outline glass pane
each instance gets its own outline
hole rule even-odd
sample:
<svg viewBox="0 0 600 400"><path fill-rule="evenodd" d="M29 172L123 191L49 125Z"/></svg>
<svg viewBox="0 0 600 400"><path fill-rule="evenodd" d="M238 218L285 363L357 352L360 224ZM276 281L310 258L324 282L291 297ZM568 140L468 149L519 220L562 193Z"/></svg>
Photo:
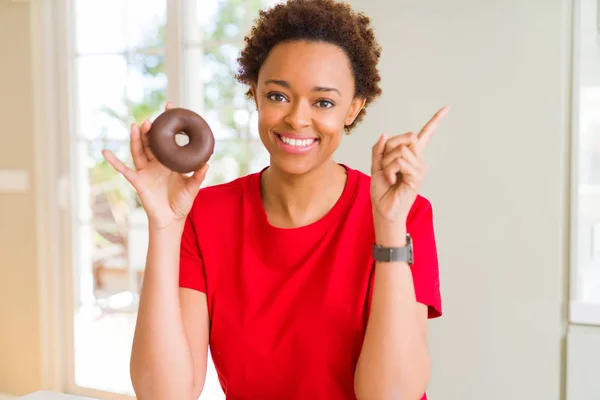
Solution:
<svg viewBox="0 0 600 400"><path fill-rule="evenodd" d="M110 392L134 395L129 375L129 364L130 352L135 325L136 314L132 312L121 312L109 314L89 309L81 308L75 314L74 339L75 385Z"/></svg>
<svg viewBox="0 0 600 400"><path fill-rule="evenodd" d="M210 125L217 140L224 142L217 145L216 153L211 160L211 164L217 164L220 168L210 168L208 180L215 183L235 178L266 164L265 152L260 143L252 140L258 139L256 111L254 102L246 97L247 89L234 80L238 70L237 60L243 44L243 38L249 30L260 9L279 2L274 0L186 0L183 16L184 30L184 105L200 113ZM251 151L257 151L256 155L250 154Z"/></svg>
<svg viewBox="0 0 600 400"><path fill-rule="evenodd" d="M256 0L229 0L225 1L215 0L188 0L187 3L189 16L186 25L187 43L198 43L198 36L190 36L195 25L201 29L204 41L212 41L239 40L240 32L246 27L245 15L255 7Z"/></svg>
<svg viewBox="0 0 600 400"><path fill-rule="evenodd" d="M215 150L209 162L211 166L208 170L204 185L212 185L233 180L242 175L240 169L240 161L238 158L239 154L242 149L241 143L235 140L220 140L215 143Z"/></svg>
<svg viewBox="0 0 600 400"><path fill-rule="evenodd" d="M269 155L260 139L253 139L249 147L250 155L248 165L248 172L253 173L258 172L269 165Z"/></svg>
<svg viewBox="0 0 600 400"><path fill-rule="evenodd" d="M74 0L75 37L76 49L79 54L100 53L121 52L125 50L126 44L125 28L126 26L126 8L127 2L122 0Z"/></svg>
<svg viewBox="0 0 600 400"><path fill-rule="evenodd" d="M74 373L75 385L113 392L133 394L129 378L129 356L136 315L139 287L142 280L144 263L140 262L146 255L147 229L145 214L133 189L101 156L100 151L104 148L109 148L125 161L129 152L128 141L89 141L79 140L75 147L76 176L75 189L78 212L75 227L76 262L74 268L75 278L76 308L74 318Z"/></svg>
<svg viewBox="0 0 600 400"><path fill-rule="evenodd" d="M282 2L282 0L183 0L186 8L185 17L185 28L186 44L199 44L203 42L240 42L249 30L253 21L258 15L259 10Z"/></svg>
<svg viewBox="0 0 600 400"><path fill-rule="evenodd" d="M127 18L126 20L125 29L127 40L127 45L129 48L144 47L162 48L165 43L165 29L167 13L167 2L164 0L128 0L123 2L125 5Z"/></svg>
<svg viewBox="0 0 600 400"><path fill-rule="evenodd" d="M576 227L577 248L573 249L576 253L576 264L573 269L575 286L572 296L575 302L591 304L592 303L600 304L600 142L600 73L600 21L597 0L582 0L580 4L580 22L578 35L579 39L578 69L579 84L575 91L577 108L574 116L577 128L576 134L578 145L574 159L578 160L577 171L577 204Z"/></svg>
<svg viewBox="0 0 600 400"><path fill-rule="evenodd" d="M184 68L186 81L185 85L186 89L184 105L202 114L210 125L217 140L242 139L253 135L253 127L251 123L256 110L253 100L246 98L247 89L234 80L237 73L237 58L240 48L230 44L215 45L211 44L203 48L198 46L189 46L184 49Z"/></svg>
<svg viewBox="0 0 600 400"><path fill-rule="evenodd" d="M166 0L75 0L76 49L79 54L102 53L123 53L127 48L148 47L162 47L164 43L164 27L166 23Z"/></svg>
<svg viewBox="0 0 600 400"><path fill-rule="evenodd" d="M244 175L259 171L263 168L268 165L269 157L268 153L260 141L255 139L241 140L237 139L221 140L216 142L214 153L209 162L211 167L207 173L205 184L210 185L230 181Z"/></svg>
<svg viewBox="0 0 600 400"><path fill-rule="evenodd" d="M134 121L140 123L145 119L151 119L163 110L167 85L164 40L166 16L166 0L111 0L93 1L76 0L76 37L79 53L74 62L75 99L74 103L73 162L75 225L74 244L75 248L74 283L75 304L74 317L74 382L77 386L133 395L129 372L129 360L137 310L139 289L143 279L148 238L147 218L131 185L104 160L101 151L108 148L128 165L132 165L129 147L129 124Z"/></svg>
<svg viewBox="0 0 600 400"><path fill-rule="evenodd" d="M165 59L164 50L150 53L136 53L131 55L127 78L127 102L129 120L134 120L140 123L146 119L152 120L163 111L166 102L167 78L165 71Z"/></svg>
<svg viewBox="0 0 600 400"><path fill-rule="evenodd" d="M75 0L75 32L78 54L74 62L75 112L72 136L75 213L75 231L73 240L75 248L74 287L76 306L74 313L74 383L79 386L119 393L133 394L129 376L129 360L136 315L139 289L143 279L148 238L147 219L132 188L102 157L101 149L109 148L130 166L129 142L129 123L153 118L164 109L167 80L165 68L166 0ZM236 63L243 37L261 6L274 1L245 0L183 0L181 9L184 25L184 39L182 56L184 97L183 104L199 112L208 120L218 140L206 184L220 183L262 169L268 163L268 155L257 138L255 106L245 98L245 89L235 81ZM225 399L214 368L209 358L206 383L202 399ZM194 13L186 13L193 5Z"/></svg>
<svg viewBox="0 0 600 400"><path fill-rule="evenodd" d="M107 55L105 56L86 56L78 58L75 65L77 73L76 87L77 91L76 108L76 133L87 138L129 138L127 107L124 100L126 91L127 75L128 66L126 57L118 55Z"/></svg>

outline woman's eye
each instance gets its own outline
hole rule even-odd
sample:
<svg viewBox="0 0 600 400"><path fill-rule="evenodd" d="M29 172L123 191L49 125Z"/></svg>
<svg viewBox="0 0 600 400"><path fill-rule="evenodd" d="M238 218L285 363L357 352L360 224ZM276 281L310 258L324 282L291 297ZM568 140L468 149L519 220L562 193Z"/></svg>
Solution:
<svg viewBox="0 0 600 400"><path fill-rule="evenodd" d="M319 108L330 108L334 106L334 105L331 101L325 100L320 100L316 103Z"/></svg>
<svg viewBox="0 0 600 400"><path fill-rule="evenodd" d="M277 102L282 102L286 100L284 96L281 94L277 93L273 93L266 96L271 100Z"/></svg>

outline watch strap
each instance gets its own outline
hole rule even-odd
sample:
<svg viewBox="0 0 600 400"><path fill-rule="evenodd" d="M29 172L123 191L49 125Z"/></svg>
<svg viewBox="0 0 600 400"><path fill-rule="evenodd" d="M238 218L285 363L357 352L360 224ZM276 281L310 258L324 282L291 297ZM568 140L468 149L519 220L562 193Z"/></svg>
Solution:
<svg viewBox="0 0 600 400"><path fill-rule="evenodd" d="M384 262L406 262L410 265L414 264L413 263L413 254L412 241L410 235L407 235L407 245L403 247L385 247L374 244L372 250L372 256L375 261Z"/></svg>

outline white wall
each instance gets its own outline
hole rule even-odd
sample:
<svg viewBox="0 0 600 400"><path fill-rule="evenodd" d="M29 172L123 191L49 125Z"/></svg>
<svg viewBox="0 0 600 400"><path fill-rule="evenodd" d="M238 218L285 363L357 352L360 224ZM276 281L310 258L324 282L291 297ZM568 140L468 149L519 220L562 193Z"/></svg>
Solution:
<svg viewBox="0 0 600 400"><path fill-rule="evenodd" d="M600 35L598 32L598 4L597 0L578 0L580 3L580 50L582 58L581 63L580 86L596 86L600 85L600 50Z"/></svg>
<svg viewBox="0 0 600 400"><path fill-rule="evenodd" d="M567 0L518 0L390 1L384 4L370 0L350 1L373 18L383 50L382 66L384 95L355 134L345 139L337 159L368 172L370 147L379 134L417 130L441 105L450 104L453 108L427 149L430 171L423 193L433 201L441 267L445 317L431 323L430 340L435 367L429 393L432 399L447 400L560 400L563 376L562 366L567 280L567 163L571 2Z"/></svg>
<svg viewBox="0 0 600 400"><path fill-rule="evenodd" d="M600 398L600 379L598 379L600 370L600 328L587 326L573 326L569 328L568 339L568 357L567 368L568 372L567 389L567 400L596 400Z"/></svg>

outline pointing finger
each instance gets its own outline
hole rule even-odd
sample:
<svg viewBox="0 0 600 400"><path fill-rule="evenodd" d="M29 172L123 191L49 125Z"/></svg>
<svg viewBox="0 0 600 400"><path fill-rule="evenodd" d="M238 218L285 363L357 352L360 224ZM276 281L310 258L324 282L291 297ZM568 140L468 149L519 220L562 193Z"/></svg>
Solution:
<svg viewBox="0 0 600 400"><path fill-rule="evenodd" d="M418 137L422 144L425 145L427 144L435 132L441 120L448 112L450 108L449 106L445 106L440 109L436 113L426 124L422 129L418 135Z"/></svg>

